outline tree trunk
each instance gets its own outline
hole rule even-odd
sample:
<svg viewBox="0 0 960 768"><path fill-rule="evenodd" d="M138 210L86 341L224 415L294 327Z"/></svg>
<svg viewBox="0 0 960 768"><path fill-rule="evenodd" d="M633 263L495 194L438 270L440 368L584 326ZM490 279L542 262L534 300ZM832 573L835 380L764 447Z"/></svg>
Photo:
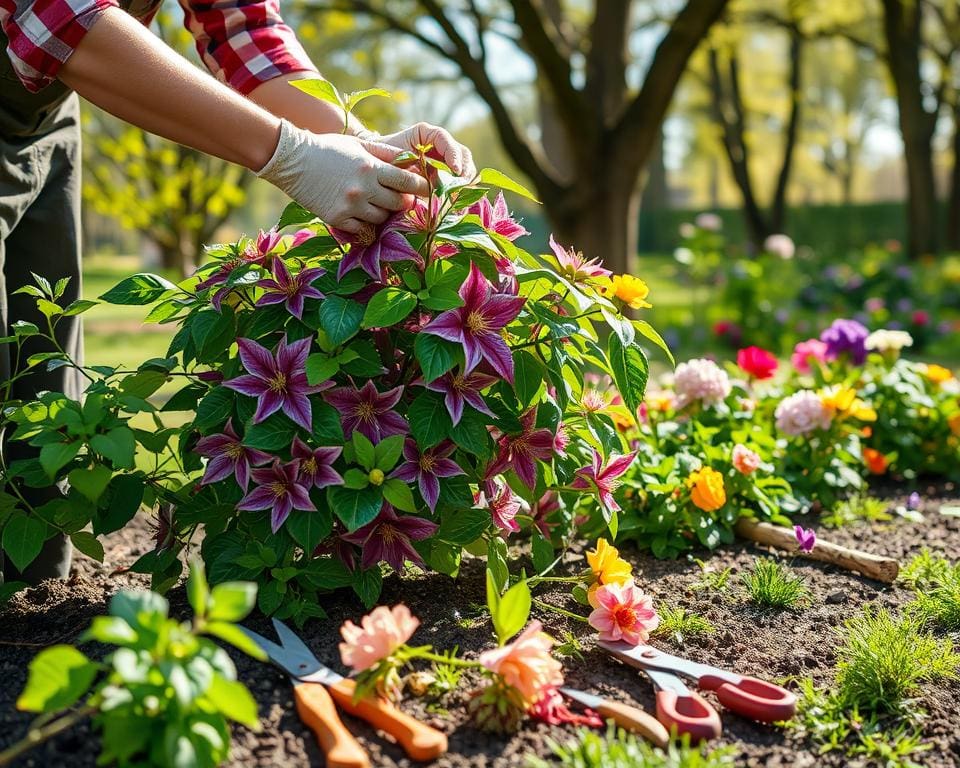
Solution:
<svg viewBox="0 0 960 768"><path fill-rule="evenodd" d="M802 40L799 30L795 25L790 27L790 66L789 85L791 101L790 113L785 131L782 163L770 211L768 225L771 232L783 232L785 226L786 204L786 197L799 129L802 100L801 88L802 52Z"/></svg>
<svg viewBox="0 0 960 768"><path fill-rule="evenodd" d="M950 188L946 214L946 247L952 251L960 251L960 102L954 108L953 161L951 175Z"/></svg>

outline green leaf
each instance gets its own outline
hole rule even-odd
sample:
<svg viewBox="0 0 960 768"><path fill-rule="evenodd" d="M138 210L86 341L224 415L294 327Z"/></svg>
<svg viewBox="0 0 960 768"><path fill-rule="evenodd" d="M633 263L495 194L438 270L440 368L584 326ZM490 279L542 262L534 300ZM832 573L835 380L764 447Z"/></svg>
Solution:
<svg viewBox="0 0 960 768"><path fill-rule="evenodd" d="M16 321L10 325L16 337L27 337L39 334L39 329L36 324L25 321Z"/></svg>
<svg viewBox="0 0 960 768"><path fill-rule="evenodd" d="M124 426L114 428L105 434L96 434L90 441L91 448L112 461L117 468L132 469L134 465L136 446L134 434L130 428Z"/></svg>
<svg viewBox="0 0 960 768"><path fill-rule="evenodd" d="M338 446L343 444L344 438L339 412L326 402L314 401L312 405L312 438L317 445L330 446Z"/></svg>
<svg viewBox="0 0 960 768"><path fill-rule="evenodd" d="M315 511L294 510L288 518L285 524L286 529L307 554L311 554L316 548L330 533L332 529L332 513L321 504L321 508Z"/></svg>
<svg viewBox="0 0 960 768"><path fill-rule="evenodd" d="M19 514L11 517L3 528L2 541L2 549L21 573L37 557L48 534L48 527L46 523L36 517Z"/></svg>
<svg viewBox="0 0 960 768"><path fill-rule="evenodd" d="M250 447L270 452L290 447L297 432L296 426L290 419L280 412L277 412L258 424L253 424L247 427L244 437L244 444Z"/></svg>
<svg viewBox="0 0 960 768"><path fill-rule="evenodd" d="M341 359L341 369L346 373L354 376L367 377L377 376L387 372L382 364L380 356L372 340L364 338L353 341L345 350L356 354L355 358L346 362Z"/></svg>
<svg viewBox="0 0 960 768"><path fill-rule="evenodd" d="M125 279L98 298L108 303L122 305L144 305L154 302L168 292L177 290L177 286L159 275L145 273L139 273Z"/></svg>
<svg viewBox="0 0 960 768"><path fill-rule="evenodd" d="M452 427L452 422L443 401L443 397L438 393L428 391L421 394L412 402L408 412L408 419L412 433L422 451L438 444L448 435Z"/></svg>
<svg viewBox="0 0 960 768"><path fill-rule="evenodd" d="M487 607L491 617L497 614L499 608L500 596L500 592L496 576L488 564L486 571L486 593Z"/></svg>
<svg viewBox="0 0 960 768"><path fill-rule="evenodd" d="M479 173L479 181L484 184L488 184L507 191L511 191L536 203L540 202L530 190L512 179L505 174L493 168L484 168Z"/></svg>
<svg viewBox="0 0 960 768"><path fill-rule="evenodd" d="M210 592L203 566L202 561L194 560L190 563L188 580L186 585L189 604L198 618L206 617L210 599Z"/></svg>
<svg viewBox="0 0 960 768"><path fill-rule="evenodd" d="M516 395L521 405L525 406L529 404L539 390L544 378L546 371L542 362L532 354L524 350L514 351L515 391Z"/></svg>
<svg viewBox="0 0 960 768"><path fill-rule="evenodd" d="M532 599L529 587L525 579L515 584L500 597L498 609L492 616L495 630L501 645L507 643L515 634L521 630L528 620L532 604Z"/></svg>
<svg viewBox="0 0 960 768"><path fill-rule="evenodd" d="M375 459L374 463L377 468L385 472L393 468L396 464L401 455L405 438L403 435L394 435L382 439L375 447Z"/></svg>
<svg viewBox="0 0 960 768"><path fill-rule="evenodd" d="M82 553L95 560L102 563L104 559L104 547L94 534L86 531L78 531L70 535L73 546Z"/></svg>
<svg viewBox="0 0 960 768"><path fill-rule="evenodd" d="M387 327L397 324L409 315L412 310L416 307L417 299L415 295L406 290L394 287L387 287L374 294L367 305L362 320L362 328L376 328Z"/></svg>
<svg viewBox="0 0 960 768"><path fill-rule="evenodd" d="M118 475L112 478L108 487L109 501L105 511L98 512L93 521L93 532L97 535L110 533L120 529L130 521L136 513L143 498L145 487L143 478L132 475Z"/></svg>
<svg viewBox="0 0 960 768"><path fill-rule="evenodd" d="M357 462L363 466L368 471L374 468L376 461L376 451L371 441L359 431L355 431L352 437L352 441L354 448Z"/></svg>
<svg viewBox="0 0 960 768"><path fill-rule="evenodd" d="M487 565L488 571L493 575L498 596L507 585L509 578L509 573L507 565L507 549L505 541L500 536L490 537L487 550Z"/></svg>
<svg viewBox="0 0 960 768"><path fill-rule="evenodd" d="M366 608L371 608L377 601L380 595L382 588L382 574L379 567L373 567L362 571L358 572L353 583L353 588L355 592L360 598Z"/></svg>
<svg viewBox="0 0 960 768"><path fill-rule="evenodd" d="M285 585L277 581L267 581L260 589L258 593L258 606L263 613L268 616L277 611L283 601L283 597L282 586L285 590Z"/></svg>
<svg viewBox="0 0 960 768"><path fill-rule="evenodd" d="M455 544L465 545L475 541L487 530L491 523L489 510L469 508L469 509L456 510L444 515L439 528L435 535L437 539Z"/></svg>
<svg viewBox="0 0 960 768"><path fill-rule="evenodd" d="M347 528L348 532L352 532L362 527L376 518L380 511L382 504L382 497L380 489L374 486L361 489L353 489L335 486L330 486L327 491L330 507Z"/></svg>
<svg viewBox="0 0 960 768"><path fill-rule="evenodd" d="M344 487L351 489L361 489L366 488L369 484L369 477L368 473L356 468L351 468L344 473Z"/></svg>
<svg viewBox="0 0 960 768"><path fill-rule="evenodd" d="M41 713L52 713L66 708L77 702L89 689L97 674L97 665L89 660L83 653L69 645L58 645L42 650L30 663L26 687L17 700L16 707L22 711Z"/></svg>
<svg viewBox="0 0 960 768"><path fill-rule="evenodd" d="M204 631L208 634L216 637L232 645L244 653L260 661L267 661L268 657L265 651L238 627L231 623L218 621L209 621L204 626Z"/></svg>
<svg viewBox="0 0 960 768"><path fill-rule="evenodd" d="M290 202L284 209L276 226L276 229L280 230L288 226L295 225L300 225L312 222L318 217L314 214L296 202Z"/></svg>
<svg viewBox="0 0 960 768"><path fill-rule="evenodd" d="M154 370L141 370L135 374L125 377L120 384L120 389L126 394L142 398L147 398L156 392L167 380L168 376L165 372Z"/></svg>
<svg viewBox="0 0 960 768"><path fill-rule="evenodd" d="M649 374L649 368L646 356L641 348L635 344L624 346L617 334L611 334L608 341L608 356L614 381L628 409L635 419L637 410L642 405Z"/></svg>
<svg viewBox="0 0 960 768"><path fill-rule="evenodd" d="M633 320L633 324L635 328L639 333L652 342L665 352L672 365L676 365L674 357L666 342L658 332L647 321L641 320Z"/></svg>
<svg viewBox="0 0 960 768"><path fill-rule="evenodd" d="M531 538L531 551L533 563L537 573L543 573L553 562L555 558L553 544L541 534L539 530L534 529Z"/></svg>
<svg viewBox="0 0 960 768"><path fill-rule="evenodd" d="M221 429L232 413L235 400L235 396L232 390L222 386L217 386L198 402L194 424L201 432L207 433L214 428Z"/></svg>
<svg viewBox="0 0 960 768"><path fill-rule="evenodd" d="M228 680L220 674L215 674L205 693L206 698L225 716L256 731L260 729L256 702L246 687L241 682Z"/></svg>
<svg viewBox="0 0 960 768"><path fill-rule="evenodd" d="M233 581L216 584L210 592L208 618L212 621L219 621L236 622L245 618L256 604L257 584L252 582L244 581Z"/></svg>
<svg viewBox="0 0 960 768"><path fill-rule="evenodd" d="M420 364L424 379L427 383L434 380L453 368L462 354L462 348L457 344L429 333L417 333L414 345L415 356Z"/></svg>
<svg viewBox="0 0 960 768"><path fill-rule="evenodd" d="M413 513L417 511L417 507L410 487L403 481L396 478L386 480L382 486L382 492L385 499L396 508L400 510Z"/></svg>
<svg viewBox="0 0 960 768"><path fill-rule="evenodd" d="M310 355L307 359L305 367L308 382L312 387L329 379L336 374L340 367L340 363L336 358L332 358L320 353L315 353Z"/></svg>
<svg viewBox="0 0 960 768"><path fill-rule="evenodd" d="M457 424L451 428L450 436L457 445L474 455L483 457L490 453L491 440L487 425L492 418L475 410L467 405L464 409L461 419Z"/></svg>
<svg viewBox="0 0 960 768"><path fill-rule="evenodd" d="M65 308L63 314L66 316L73 316L81 314L100 303L97 301L79 299L74 301Z"/></svg>
<svg viewBox="0 0 960 768"><path fill-rule="evenodd" d="M332 83L325 79L319 77L317 78L306 78L290 81L290 85L307 94L322 101L332 104L345 110L345 105L338 91Z"/></svg>
<svg viewBox="0 0 960 768"><path fill-rule="evenodd" d="M360 328L360 324L364 314L364 308L358 302L338 296L329 296L320 302L319 319L320 326L326 334L331 346L339 346L356 334Z"/></svg>
<svg viewBox="0 0 960 768"><path fill-rule="evenodd" d="M82 446L82 441L77 440L69 443L56 442L47 444L42 447L39 456L40 463L44 470L51 479L55 478L58 471L74 459Z"/></svg>
<svg viewBox="0 0 960 768"><path fill-rule="evenodd" d="M374 97L381 97L389 99L394 98L390 92L380 88L372 88L348 93L346 96L346 106L348 110L353 110L356 105L369 98Z"/></svg>
<svg viewBox="0 0 960 768"><path fill-rule="evenodd" d="M139 636L126 620L116 616L95 616L90 627L81 637L83 641L91 639L106 644L127 646L137 642Z"/></svg>
<svg viewBox="0 0 960 768"><path fill-rule="evenodd" d="M230 307L224 306L220 312L213 309L201 311L192 317L190 321L191 335L197 350L197 359L206 362L212 362L230 347L236 336L234 313Z"/></svg>

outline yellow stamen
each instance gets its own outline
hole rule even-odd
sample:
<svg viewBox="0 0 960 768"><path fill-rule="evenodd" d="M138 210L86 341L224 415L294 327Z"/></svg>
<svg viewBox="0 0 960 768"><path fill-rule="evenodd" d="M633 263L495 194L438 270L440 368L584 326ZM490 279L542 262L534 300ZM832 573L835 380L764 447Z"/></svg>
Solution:
<svg viewBox="0 0 960 768"><path fill-rule="evenodd" d="M269 387L272 392L281 393L286 392L287 380L286 375L278 371L274 378L269 381Z"/></svg>

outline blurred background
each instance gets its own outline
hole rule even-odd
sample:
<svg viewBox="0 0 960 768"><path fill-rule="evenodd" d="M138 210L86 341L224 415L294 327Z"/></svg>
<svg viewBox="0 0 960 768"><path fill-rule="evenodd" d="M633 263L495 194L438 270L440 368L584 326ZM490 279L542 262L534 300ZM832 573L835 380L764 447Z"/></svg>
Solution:
<svg viewBox="0 0 960 768"><path fill-rule="evenodd" d="M908 329L915 338L914 356L956 364L960 355L960 1L948 0L311 0L281 3L282 11L324 75L343 92L376 85L394 92L393 100L371 99L357 111L369 126L383 130L422 119L447 126L474 151L479 166L495 166L535 188L543 206L509 200L532 234L527 249L545 249L548 234L650 284L653 309L645 315L665 336L679 359L701 354L728 357L740 346L757 344L785 354L796 341L815 335L835 317L855 317L869 326ZM144 134L88 107L85 114L86 294L96 296L125 274L146 268L176 275L191 271L204 245L270 227L285 202L275 190L232 166ZM139 310L106 306L87 316L90 361L114 363L164 351L170 333L162 326L141 326ZM197 62L178 4L168 0L154 27L168 43Z"/></svg>

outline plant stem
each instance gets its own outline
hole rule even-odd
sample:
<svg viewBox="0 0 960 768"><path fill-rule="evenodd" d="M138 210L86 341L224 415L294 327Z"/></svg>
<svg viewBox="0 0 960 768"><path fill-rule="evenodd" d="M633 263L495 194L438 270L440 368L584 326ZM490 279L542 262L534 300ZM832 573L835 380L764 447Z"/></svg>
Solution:
<svg viewBox="0 0 960 768"><path fill-rule="evenodd" d="M542 601L537 599L533 599L533 604L544 610L551 611L569 618L577 620L584 623L589 623L588 618Z"/></svg>
<svg viewBox="0 0 960 768"><path fill-rule="evenodd" d="M46 740L66 730L97 711L96 707L87 705L39 728L30 729L25 737L0 753L0 766L8 765L21 755Z"/></svg>
<svg viewBox="0 0 960 768"><path fill-rule="evenodd" d="M414 658L420 658L440 664L469 668L477 668L481 666L479 662L456 658L457 657L449 657L429 651L421 651L409 657L408 661Z"/></svg>

